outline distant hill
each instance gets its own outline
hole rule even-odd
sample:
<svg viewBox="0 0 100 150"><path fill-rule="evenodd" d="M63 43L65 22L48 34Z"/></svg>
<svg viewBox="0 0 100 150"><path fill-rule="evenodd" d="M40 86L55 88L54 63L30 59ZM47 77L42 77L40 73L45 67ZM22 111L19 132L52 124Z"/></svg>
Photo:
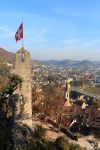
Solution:
<svg viewBox="0 0 100 150"><path fill-rule="evenodd" d="M44 61L40 61L40 63L48 65L58 65L60 61L56 60L44 60L46 61L42 60Z"/></svg>
<svg viewBox="0 0 100 150"><path fill-rule="evenodd" d="M35 65L42 65L40 61L36 60L32 60L32 64Z"/></svg>
<svg viewBox="0 0 100 150"><path fill-rule="evenodd" d="M11 52L9 52L6 50L2 48L0 48L0 57L6 61L12 63L15 61L15 54Z"/></svg>
<svg viewBox="0 0 100 150"><path fill-rule="evenodd" d="M73 65L79 63L79 61L73 61L69 59L64 59L66 60L60 60L62 61L56 60L51 60L43 61L39 61L43 64L52 65L57 65L68 66Z"/></svg>
<svg viewBox="0 0 100 150"><path fill-rule="evenodd" d="M64 59L66 60L60 60L62 61L56 60L52 60L42 61L36 60L32 60L32 64L35 65L39 65L43 64L48 65L53 65L64 66L69 67L67 66L78 67L88 67L89 66L100 67L100 61L91 61L87 60L79 61L75 61L68 59ZM15 53L9 52L6 50L2 48L0 48L0 58L2 58L6 61L12 63L16 62L15 61Z"/></svg>
<svg viewBox="0 0 100 150"><path fill-rule="evenodd" d="M43 61L45 60L41 61L37 60L33 60L33 64L38 64L51 65L64 66L71 66L79 63L79 61L74 61L67 59L65 60L60 61L58 60L51 60Z"/></svg>
<svg viewBox="0 0 100 150"><path fill-rule="evenodd" d="M77 67L86 67L91 66L100 67L100 61L91 61L87 60L79 61L75 61L68 59L64 59L66 60L57 61L59 60L52 60L44 61L40 61L42 64L53 65L68 66Z"/></svg>
<svg viewBox="0 0 100 150"><path fill-rule="evenodd" d="M6 50L0 47L0 59L2 59L7 62L12 63L14 64L15 60L15 53L9 52ZM41 63L37 60L32 60L32 64L35 65L40 65Z"/></svg>

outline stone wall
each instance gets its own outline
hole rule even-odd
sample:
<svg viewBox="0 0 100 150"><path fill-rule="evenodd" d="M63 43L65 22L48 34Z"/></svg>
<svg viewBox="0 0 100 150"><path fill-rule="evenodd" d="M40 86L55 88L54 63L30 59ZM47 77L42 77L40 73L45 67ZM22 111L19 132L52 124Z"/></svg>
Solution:
<svg viewBox="0 0 100 150"><path fill-rule="evenodd" d="M16 103L16 117L14 118L22 117L18 120L20 120L24 123L29 125L30 123L31 125L32 111L32 93L31 76L31 64L30 53L23 48L21 48L16 54L15 70L15 74L19 75L23 80L21 88L20 87L16 90L16 94L20 95L18 97L18 101Z"/></svg>

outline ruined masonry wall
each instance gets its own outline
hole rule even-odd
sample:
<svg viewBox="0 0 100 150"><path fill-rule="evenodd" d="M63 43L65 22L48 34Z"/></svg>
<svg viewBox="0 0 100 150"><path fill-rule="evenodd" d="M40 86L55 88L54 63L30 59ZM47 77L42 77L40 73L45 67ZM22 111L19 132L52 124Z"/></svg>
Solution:
<svg viewBox="0 0 100 150"><path fill-rule="evenodd" d="M20 95L18 96L23 95L24 101L24 105L23 105L24 107L23 112L26 119L22 120L24 121L20 120L24 123L27 124L31 124L31 119L28 118L32 118L32 92L31 77L31 64L30 53L27 51L23 49L20 49L16 54L15 70L15 74L16 74L22 77L23 80L21 90L19 89L16 90L16 94ZM16 116L18 116L20 112L20 106L22 102L21 101L17 101L19 102L16 104L17 109L16 114ZM24 57L22 58L21 59L22 53Z"/></svg>

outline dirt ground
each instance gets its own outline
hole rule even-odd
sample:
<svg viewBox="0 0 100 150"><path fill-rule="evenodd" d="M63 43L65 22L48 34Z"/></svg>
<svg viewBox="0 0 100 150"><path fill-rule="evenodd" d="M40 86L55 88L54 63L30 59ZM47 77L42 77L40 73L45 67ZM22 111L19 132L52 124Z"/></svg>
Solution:
<svg viewBox="0 0 100 150"><path fill-rule="evenodd" d="M40 125L44 128L46 129L46 138L48 138L48 139L53 141L57 139L57 138L63 136L61 137L66 137L69 141L71 143L78 144L82 147L87 148L87 150L96 150L95 148L96 146L97 150L99 150L100 150L100 140L96 140L92 135L90 136L85 136L78 139L78 141L73 140L69 139L66 135L61 132L57 133L59 132L56 132L56 131L51 124L41 122L37 120L38 121L34 121L33 126Z"/></svg>

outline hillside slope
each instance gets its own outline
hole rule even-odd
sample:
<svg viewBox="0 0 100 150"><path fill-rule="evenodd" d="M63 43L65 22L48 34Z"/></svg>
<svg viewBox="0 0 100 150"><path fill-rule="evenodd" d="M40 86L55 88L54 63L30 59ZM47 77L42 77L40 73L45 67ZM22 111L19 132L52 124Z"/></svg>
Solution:
<svg viewBox="0 0 100 150"><path fill-rule="evenodd" d="M15 54L11 52L9 52L6 50L0 47L0 57L6 61L12 63L14 62L15 58Z"/></svg>

